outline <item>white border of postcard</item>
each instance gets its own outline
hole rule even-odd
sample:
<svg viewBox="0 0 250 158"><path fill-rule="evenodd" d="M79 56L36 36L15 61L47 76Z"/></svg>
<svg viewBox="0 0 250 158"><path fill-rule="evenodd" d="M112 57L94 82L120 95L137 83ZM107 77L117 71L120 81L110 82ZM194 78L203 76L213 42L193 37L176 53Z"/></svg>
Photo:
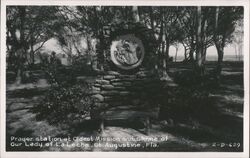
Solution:
<svg viewBox="0 0 250 158"><path fill-rule="evenodd" d="M215 158L249 158L249 1L247 0L125 0L77 0L63 0L59 1L55 0L2 0L1 3L1 58L0 62L1 66L0 73L1 73L0 77L0 91L1 111L0 115L1 119L0 126L1 124L1 142L0 147L1 153L0 157L5 158L12 158L16 157L21 158L40 158L44 157L48 158L57 157L63 158L74 157L84 157L91 158L95 157L110 158L124 157L143 158L145 157L150 158L154 158L173 157L178 158L182 157L189 158L201 158L199 157L208 158L208 157ZM177 5L187 6L244 6L244 93L244 143L243 152L5 152L5 135L6 131L5 126L6 117L5 96L6 85L5 78L5 71L6 61L5 63L6 41L5 35L6 29L6 5L94 5L117 6L129 5L146 6L179 6Z"/></svg>

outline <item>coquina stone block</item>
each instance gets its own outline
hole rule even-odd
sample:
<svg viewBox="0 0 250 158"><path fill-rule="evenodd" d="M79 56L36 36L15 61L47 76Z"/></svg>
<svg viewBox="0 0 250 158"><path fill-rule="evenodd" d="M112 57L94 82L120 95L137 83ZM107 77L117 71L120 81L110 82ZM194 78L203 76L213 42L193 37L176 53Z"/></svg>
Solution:
<svg viewBox="0 0 250 158"><path fill-rule="evenodd" d="M100 91L101 90L100 87L96 87L94 86L93 85L92 90L96 91Z"/></svg>
<svg viewBox="0 0 250 158"><path fill-rule="evenodd" d="M120 86L120 87L124 85L122 82L112 82L111 84L114 86Z"/></svg>
<svg viewBox="0 0 250 158"><path fill-rule="evenodd" d="M115 71L107 71L107 74L112 75L119 76L121 74Z"/></svg>
<svg viewBox="0 0 250 158"><path fill-rule="evenodd" d="M102 78L107 79L115 79L117 77L113 75L107 75Z"/></svg>
<svg viewBox="0 0 250 158"><path fill-rule="evenodd" d="M110 96L119 95L120 92L118 91L113 90L109 91L101 91L100 93L105 96Z"/></svg>
<svg viewBox="0 0 250 158"><path fill-rule="evenodd" d="M95 100L99 102L103 102L104 101L104 97L100 94L94 94L96 95L92 95L92 96Z"/></svg>
<svg viewBox="0 0 250 158"><path fill-rule="evenodd" d="M97 82L96 83L101 85L106 84L110 84L110 81L108 80L103 80L99 79L95 81Z"/></svg>
<svg viewBox="0 0 250 158"><path fill-rule="evenodd" d="M102 85L101 88L105 90L111 90L115 87L112 85Z"/></svg>

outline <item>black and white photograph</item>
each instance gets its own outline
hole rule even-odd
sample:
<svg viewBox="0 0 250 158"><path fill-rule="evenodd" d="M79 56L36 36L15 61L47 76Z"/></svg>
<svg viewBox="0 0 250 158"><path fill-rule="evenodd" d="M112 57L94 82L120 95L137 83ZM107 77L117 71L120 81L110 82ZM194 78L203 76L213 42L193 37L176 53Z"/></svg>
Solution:
<svg viewBox="0 0 250 158"><path fill-rule="evenodd" d="M1 117L4 112L4 124L1 124L1 131L4 127L3 149L6 154L14 152L47 152L94 153L109 153L118 152L122 154L131 153L177 153L192 152L239 154L245 153L249 144L249 134L245 133L249 127L246 123L249 113L244 106L249 106L248 73L249 53L244 40L248 40L249 36L246 31L246 16L249 16L248 7L241 5L166 5L144 5L140 3L136 5L108 5L104 3L94 5L74 4L63 3L50 5L10 4L3 5L5 13L3 29L0 36L6 41L1 41L1 68L1 92ZM243 158L249 157L244 154Z"/></svg>

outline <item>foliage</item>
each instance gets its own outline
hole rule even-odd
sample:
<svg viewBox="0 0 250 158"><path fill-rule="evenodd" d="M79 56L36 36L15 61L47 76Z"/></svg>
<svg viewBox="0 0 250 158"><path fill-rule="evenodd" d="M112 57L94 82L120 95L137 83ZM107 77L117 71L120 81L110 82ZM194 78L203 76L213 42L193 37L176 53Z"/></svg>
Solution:
<svg viewBox="0 0 250 158"><path fill-rule="evenodd" d="M39 119L47 119L50 123L54 124L67 123L71 123L76 120L82 120L90 116L91 109L93 104L93 100L91 98L88 93L88 86L86 85L76 85L65 87L61 85L59 86L55 86L51 87L51 88L46 95L45 98L44 102L43 102L35 107L34 111L39 113L38 118Z"/></svg>
<svg viewBox="0 0 250 158"><path fill-rule="evenodd" d="M213 40L217 50L218 57L218 61L216 71L217 71L215 76L219 83L220 79L220 76L222 68L222 64L224 53L224 48L228 43L232 43L233 35L237 22L238 21L243 18L243 7L216 7L214 13L214 29Z"/></svg>
<svg viewBox="0 0 250 158"><path fill-rule="evenodd" d="M163 91L163 93L167 93L168 91L168 96L163 99L162 98L160 103L161 105L160 119L167 120L171 119L175 121L175 123L180 122L184 122L190 119L191 118L202 118L201 120L211 117L209 116L205 116L206 110L210 112L217 112L215 111L213 100L212 101L210 97L209 99L209 94L212 90L215 87L211 87L211 85L207 82L211 82L206 80L207 84L208 85L202 85L193 83L195 79L191 76L194 79L189 79L187 80L190 80L185 82L190 82L179 86L173 90L172 89ZM185 81L186 79L179 79ZM170 100L166 98L171 98Z"/></svg>
<svg viewBox="0 0 250 158"><path fill-rule="evenodd" d="M75 75L95 75L95 73L92 69L91 61L90 56L81 55L79 56L74 56L72 60L72 64L71 68Z"/></svg>
<svg viewBox="0 0 250 158"><path fill-rule="evenodd" d="M7 32L8 66L15 64L17 68L22 69L24 64L30 62L28 56L32 59L34 55L43 45L48 39L53 38L57 39L63 51L72 59L75 54L79 57L82 62L88 62L92 66L94 65L100 69L104 68L101 62L106 58L102 50L107 47L104 40L105 32L105 28L121 22L136 22L132 19L137 19L138 22L153 30L154 35L158 42L158 51L154 53L157 57L155 68L162 69L158 72L163 72L162 76L167 76L167 65L169 61L169 47L177 43L182 43L185 47L185 56L187 61L192 61L198 66L194 67L195 71L201 69L200 73L203 73L205 69L206 53L207 48L214 45L218 47L219 45L218 54L220 57L220 62L222 62L224 50L222 48L234 39L232 35L235 29L236 23L243 18L243 7L208 7L194 6L190 7L184 6L171 6L167 7L147 6L134 7L130 6L48 6L11 6L7 8ZM91 57L90 60L81 60L86 57L87 58ZM99 59L92 58L93 53Z"/></svg>
<svg viewBox="0 0 250 158"><path fill-rule="evenodd" d="M35 108L35 112L39 112L38 118L42 119L46 118L49 122L54 124L61 123L70 123L73 121L77 121L83 120L87 117L90 117L90 114L93 107L93 100L89 93L89 85L85 84L76 83L76 75L79 75L75 71L79 71L77 66L78 64L74 63L75 67L74 66L70 67L66 67L60 64L58 60L52 55L50 62L45 62L42 66L45 73L46 71L47 78L51 86L47 93L46 93L44 101ZM81 69L86 74L86 70Z"/></svg>
<svg viewBox="0 0 250 158"><path fill-rule="evenodd" d="M19 64L23 64L26 62L34 64L34 55L38 50L42 48L46 41L50 39L53 35L55 30L58 26L58 20L56 15L56 11L54 7L27 6L8 6L7 9L7 42L8 56L9 58L8 63L15 64L22 58L26 59ZM19 49L24 50L19 52Z"/></svg>

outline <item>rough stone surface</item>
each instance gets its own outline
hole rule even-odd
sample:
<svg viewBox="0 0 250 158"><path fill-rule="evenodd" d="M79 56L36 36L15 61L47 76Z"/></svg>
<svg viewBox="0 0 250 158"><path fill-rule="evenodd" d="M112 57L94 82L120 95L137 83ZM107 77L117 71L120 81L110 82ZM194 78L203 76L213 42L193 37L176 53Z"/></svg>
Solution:
<svg viewBox="0 0 250 158"><path fill-rule="evenodd" d="M113 79L117 78L113 75L107 75L102 78L106 79Z"/></svg>
<svg viewBox="0 0 250 158"><path fill-rule="evenodd" d="M113 98L109 96L105 96L104 99L106 101L112 101L113 99Z"/></svg>
<svg viewBox="0 0 250 158"><path fill-rule="evenodd" d="M119 76L121 79L128 78L136 78L136 76L134 75L121 75Z"/></svg>
<svg viewBox="0 0 250 158"><path fill-rule="evenodd" d="M96 83L103 85L104 84L110 84L110 81L106 80L96 80Z"/></svg>
<svg viewBox="0 0 250 158"><path fill-rule="evenodd" d="M94 84L95 87L101 87L101 84L95 83L97 84Z"/></svg>
<svg viewBox="0 0 250 158"><path fill-rule="evenodd" d="M104 97L103 96L99 94L96 94L92 96L93 98L101 102L104 101Z"/></svg>
<svg viewBox="0 0 250 158"><path fill-rule="evenodd" d="M96 94L100 94L100 91L94 90L93 90L88 93L90 94L94 94L92 95Z"/></svg>
<svg viewBox="0 0 250 158"><path fill-rule="evenodd" d="M108 105L107 103L99 102L97 103L95 103L96 108L100 109L104 109L109 106Z"/></svg>
<svg viewBox="0 0 250 158"><path fill-rule="evenodd" d="M96 91L100 91L101 89L98 87L93 86L92 89L92 90Z"/></svg>
<svg viewBox="0 0 250 158"><path fill-rule="evenodd" d="M122 91L118 94L125 96L123 95L129 95L131 93L128 91Z"/></svg>
<svg viewBox="0 0 250 158"><path fill-rule="evenodd" d="M101 91L100 93L103 95L108 96L117 95L121 92L117 91L111 90L113 91Z"/></svg>
<svg viewBox="0 0 250 158"><path fill-rule="evenodd" d="M112 85L102 85L102 87L101 85L102 89L109 90L111 90L115 87Z"/></svg>
<svg viewBox="0 0 250 158"><path fill-rule="evenodd" d="M95 78L94 77L84 76L79 76L78 78L77 76L77 81L80 82L90 83L94 83L95 82Z"/></svg>
<svg viewBox="0 0 250 158"><path fill-rule="evenodd" d="M107 74L112 75L119 75L121 74L115 71L107 71Z"/></svg>
<svg viewBox="0 0 250 158"><path fill-rule="evenodd" d="M95 100L95 108L100 109L108 107L128 105L137 106L142 106L148 102L150 98L156 94L159 88L159 80L154 80L157 78L152 77L152 72L147 71L144 69L140 69L137 72L129 74L123 74L119 72L113 71L107 71L102 74L97 76L95 80L88 78L88 79L92 85L92 90L90 93Z"/></svg>
<svg viewBox="0 0 250 158"><path fill-rule="evenodd" d="M111 79L111 81L110 79L111 83L120 82L122 80L120 79Z"/></svg>
<svg viewBox="0 0 250 158"><path fill-rule="evenodd" d="M133 84L130 82L126 81L121 83L123 83L123 86L131 86Z"/></svg>
<svg viewBox="0 0 250 158"><path fill-rule="evenodd" d="M112 89L117 90L126 90L128 88L116 86Z"/></svg>
<svg viewBox="0 0 250 158"><path fill-rule="evenodd" d="M121 82L115 82L111 84L114 86L123 86L123 83Z"/></svg>

